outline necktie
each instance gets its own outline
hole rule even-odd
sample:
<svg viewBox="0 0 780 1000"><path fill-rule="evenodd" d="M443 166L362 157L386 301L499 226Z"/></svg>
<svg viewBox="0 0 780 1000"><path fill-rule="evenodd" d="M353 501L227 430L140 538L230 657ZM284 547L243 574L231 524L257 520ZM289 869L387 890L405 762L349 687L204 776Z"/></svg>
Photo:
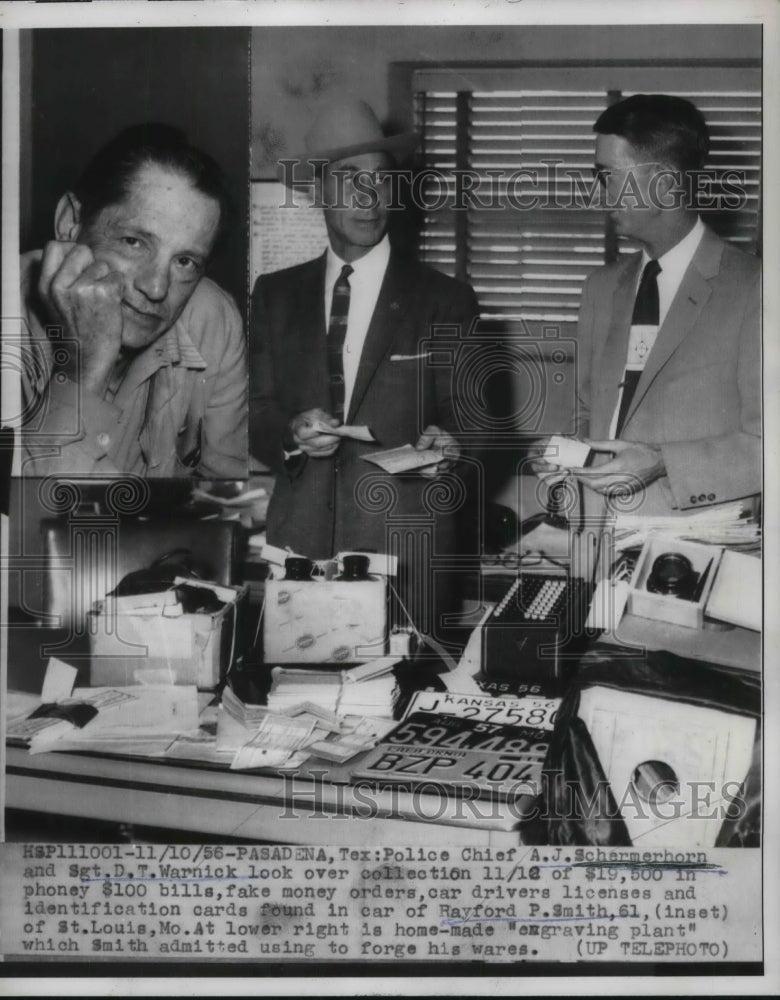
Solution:
<svg viewBox="0 0 780 1000"><path fill-rule="evenodd" d="M638 288L631 322L631 326L659 326L659 299L657 277L661 270L657 260L651 260L645 265ZM640 370L628 370L624 371L623 390L615 433L615 437L619 438L630 406L642 373Z"/></svg>
<svg viewBox="0 0 780 1000"><path fill-rule="evenodd" d="M328 363L331 403L331 414L342 421L344 417L345 389L343 367L343 349L347 328L350 299L350 285L348 280L354 269L348 264L344 264L334 286L328 328Z"/></svg>

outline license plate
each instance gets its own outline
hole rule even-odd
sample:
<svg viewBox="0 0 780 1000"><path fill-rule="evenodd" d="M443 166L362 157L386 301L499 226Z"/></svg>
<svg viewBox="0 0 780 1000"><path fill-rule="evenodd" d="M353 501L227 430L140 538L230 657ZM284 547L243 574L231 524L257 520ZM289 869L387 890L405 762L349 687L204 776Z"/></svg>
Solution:
<svg viewBox="0 0 780 1000"><path fill-rule="evenodd" d="M464 788L470 787L505 798L537 794L541 785L542 759L524 759L513 755L474 751L446 751L416 746L388 745L373 750L353 776L416 785L427 783Z"/></svg>
<svg viewBox="0 0 780 1000"><path fill-rule="evenodd" d="M446 751L460 751L471 750L490 753L504 753L533 758L543 759L547 751L548 743L547 733L531 727L522 727L419 712L411 715L385 738L387 744L434 748Z"/></svg>
<svg viewBox="0 0 780 1000"><path fill-rule="evenodd" d="M414 693L404 717L407 718L416 712L435 713L478 721L544 729L553 728L560 699L526 697L520 698L503 698L484 695L463 695L447 692L419 691Z"/></svg>

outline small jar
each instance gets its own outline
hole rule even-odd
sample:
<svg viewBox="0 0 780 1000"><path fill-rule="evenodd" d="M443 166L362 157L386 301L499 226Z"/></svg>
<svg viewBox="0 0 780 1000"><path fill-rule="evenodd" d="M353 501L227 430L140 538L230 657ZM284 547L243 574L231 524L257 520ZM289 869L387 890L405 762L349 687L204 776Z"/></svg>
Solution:
<svg viewBox="0 0 780 1000"><path fill-rule="evenodd" d="M290 580L299 581L310 580L313 567L312 560L304 557L290 556L285 561L285 579Z"/></svg>
<svg viewBox="0 0 780 1000"><path fill-rule="evenodd" d="M359 554L352 554L343 556L343 568L342 573L336 578L342 581L361 581L369 579L368 571L370 563L370 556Z"/></svg>

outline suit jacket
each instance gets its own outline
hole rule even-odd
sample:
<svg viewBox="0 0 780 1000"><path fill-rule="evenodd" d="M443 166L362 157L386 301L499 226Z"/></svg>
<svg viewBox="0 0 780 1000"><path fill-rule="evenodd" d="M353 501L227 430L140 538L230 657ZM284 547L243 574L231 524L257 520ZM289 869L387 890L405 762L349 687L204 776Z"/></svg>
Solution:
<svg viewBox="0 0 780 1000"><path fill-rule="evenodd" d="M367 334L345 423L365 424L374 432L378 445L344 439L332 459L305 458L293 472L285 468L282 443L287 424L294 415L314 407L330 410L324 299L325 256L260 278L253 292L251 361L250 448L254 455L279 472L268 514L267 535L270 543L289 547L312 558L327 558L342 550L361 548L388 551L388 531L392 525L408 530L433 531L438 552L452 549L452 527L446 502L427 479L417 476L388 477L360 457L371 451L415 442L426 425L435 424L455 434L458 428L452 358L433 366L428 341L435 325L458 326L464 338L479 310L471 288L426 266L392 253Z"/></svg>
<svg viewBox="0 0 780 1000"><path fill-rule="evenodd" d="M633 397L620 438L660 446L667 474L632 499L633 509L642 514L673 514L757 495L761 488L761 405L760 260L740 251L707 228L661 327ZM578 329L579 434L598 440L607 438L625 366L629 333L641 259L639 252L592 272L584 286Z"/></svg>

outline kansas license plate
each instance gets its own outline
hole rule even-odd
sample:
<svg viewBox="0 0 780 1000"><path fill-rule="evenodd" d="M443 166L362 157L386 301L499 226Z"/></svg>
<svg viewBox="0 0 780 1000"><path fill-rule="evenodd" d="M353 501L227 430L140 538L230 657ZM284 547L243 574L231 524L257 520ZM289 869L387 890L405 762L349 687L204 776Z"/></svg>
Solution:
<svg viewBox="0 0 780 1000"><path fill-rule="evenodd" d="M485 695L466 695L447 692L419 691L414 693L404 717L407 718L416 712L436 713L478 721L544 729L553 729L557 710L561 699L528 697L518 698L504 698Z"/></svg>

